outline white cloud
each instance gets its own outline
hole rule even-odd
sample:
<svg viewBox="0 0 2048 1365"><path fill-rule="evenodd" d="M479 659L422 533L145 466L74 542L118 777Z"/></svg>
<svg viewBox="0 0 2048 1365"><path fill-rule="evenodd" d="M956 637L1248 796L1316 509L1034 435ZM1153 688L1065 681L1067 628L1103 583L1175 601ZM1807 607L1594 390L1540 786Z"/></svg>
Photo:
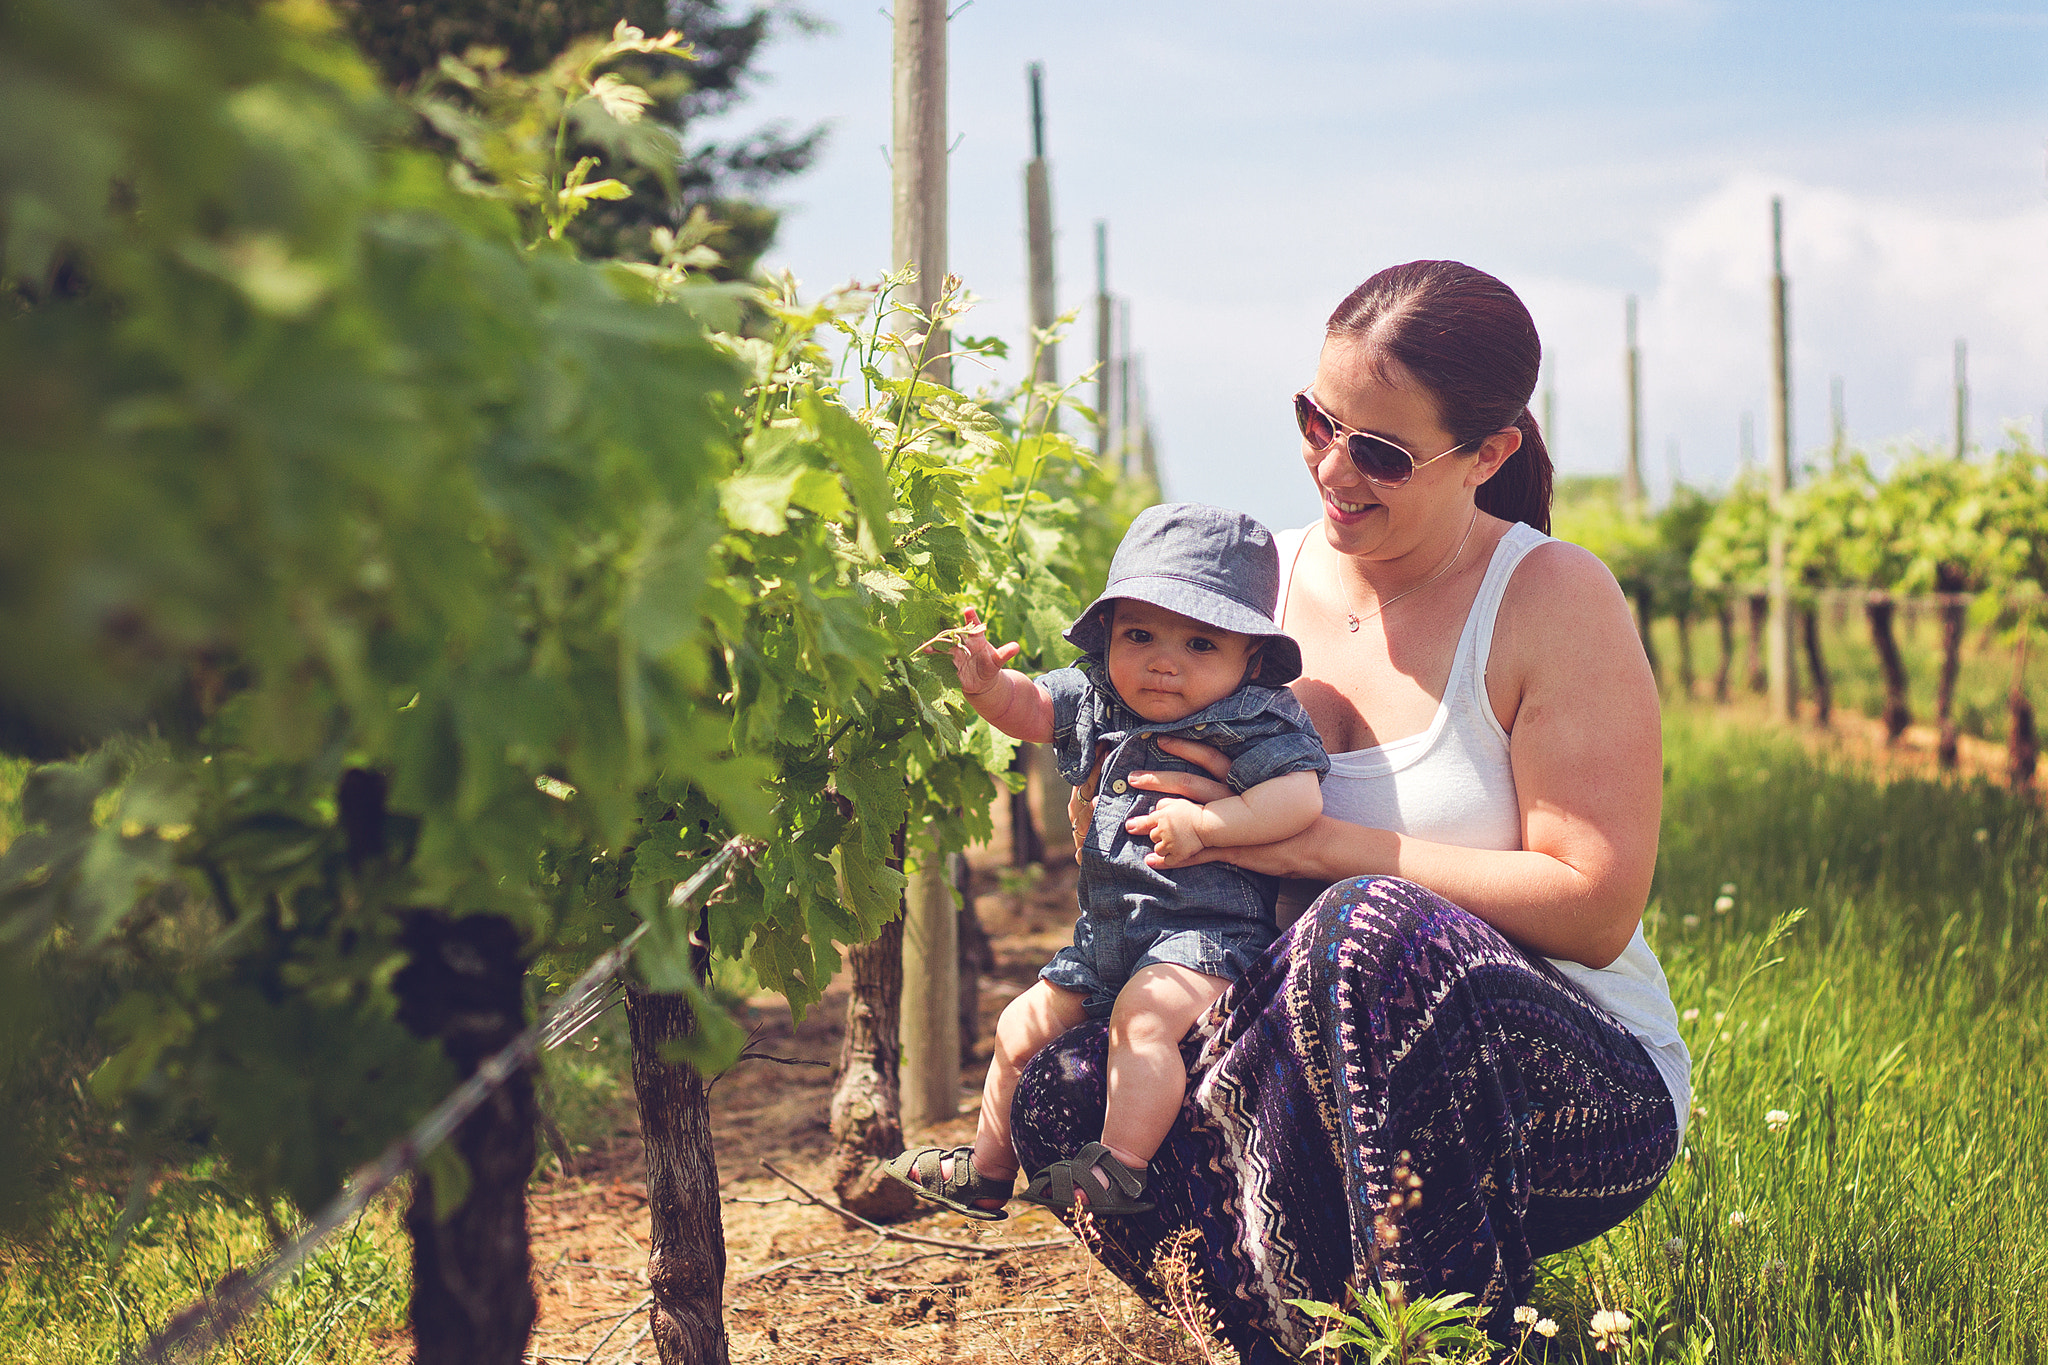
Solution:
<svg viewBox="0 0 2048 1365"><path fill-rule="evenodd" d="M1769 381L1770 197L1785 199L1796 450L1809 453L1829 440L1829 380L1843 377L1850 439L1877 446L1909 435L1944 443L1952 427L1952 358L1955 339L1968 339L1972 438L1995 440L2005 421L2019 420L2036 433L2048 398L2048 205L1994 214L1959 212L1744 174L1677 212L1657 236L1654 285L1641 297L1646 475L1660 485L1666 442L1676 436L1689 481L1719 483L1734 469L1740 414L1753 412L1763 445ZM1569 467L1615 469L1623 446L1622 291L1569 280L1541 280L1524 287L1558 365L1562 461Z"/></svg>

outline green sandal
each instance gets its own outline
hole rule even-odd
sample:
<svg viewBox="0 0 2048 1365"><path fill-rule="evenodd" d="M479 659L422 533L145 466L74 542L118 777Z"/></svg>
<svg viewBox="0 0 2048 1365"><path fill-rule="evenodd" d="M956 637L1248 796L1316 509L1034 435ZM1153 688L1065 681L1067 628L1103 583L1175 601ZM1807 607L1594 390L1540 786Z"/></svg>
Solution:
<svg viewBox="0 0 2048 1365"><path fill-rule="evenodd" d="M1067 1210L1080 1206L1097 1215L1130 1215L1152 1212L1156 1205L1143 1199L1149 1166L1133 1171L1115 1158L1103 1144L1091 1141L1073 1158L1052 1164L1033 1178L1020 1198L1052 1209ZM1084 1198L1076 1200L1077 1190Z"/></svg>
<svg viewBox="0 0 2048 1365"><path fill-rule="evenodd" d="M1014 1194L1014 1178L999 1181L974 1170L971 1145L949 1149L929 1146L905 1152L882 1164L883 1173L913 1189L922 1197L971 1218L994 1222L1008 1218L1006 1210L977 1207L973 1200L996 1199L1006 1203ZM942 1174L942 1159L952 1157L954 1174L949 1178Z"/></svg>

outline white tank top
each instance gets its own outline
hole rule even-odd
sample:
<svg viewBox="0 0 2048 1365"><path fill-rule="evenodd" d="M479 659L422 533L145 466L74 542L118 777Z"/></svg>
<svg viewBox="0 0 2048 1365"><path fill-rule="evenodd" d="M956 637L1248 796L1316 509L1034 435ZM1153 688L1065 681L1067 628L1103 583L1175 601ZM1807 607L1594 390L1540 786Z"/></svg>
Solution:
<svg viewBox="0 0 2048 1365"><path fill-rule="evenodd" d="M1518 521L1499 541L1460 636L1444 695L1427 729L1370 749L1330 753L1331 769L1322 787L1324 813L1347 822L1455 846L1495 850L1521 850L1522 823L1510 757L1509 736L1495 715L1485 681L1497 615L1511 576L1526 555L1551 538ZM1682 1139L1688 1115L1690 1062L1664 975L1639 926L1621 956L1598 970L1569 960L1547 960L1644 1045L1674 1099ZM1292 576L1308 527L1275 536L1283 571L1279 595L1279 623L1283 626ZM1281 896L1280 919L1285 925L1306 906L1305 883L1289 883Z"/></svg>

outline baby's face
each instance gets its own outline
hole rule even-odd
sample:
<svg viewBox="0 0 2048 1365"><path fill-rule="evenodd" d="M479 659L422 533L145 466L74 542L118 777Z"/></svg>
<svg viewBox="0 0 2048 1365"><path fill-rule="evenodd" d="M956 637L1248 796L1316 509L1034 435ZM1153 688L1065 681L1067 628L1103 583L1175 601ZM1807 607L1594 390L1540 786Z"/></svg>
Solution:
<svg viewBox="0 0 2048 1365"><path fill-rule="evenodd" d="M1230 695L1243 684L1255 645L1252 636L1218 629L1148 603L1119 598L1114 605L1107 656L1110 680L1125 703L1145 719L1163 723L1178 721Z"/></svg>

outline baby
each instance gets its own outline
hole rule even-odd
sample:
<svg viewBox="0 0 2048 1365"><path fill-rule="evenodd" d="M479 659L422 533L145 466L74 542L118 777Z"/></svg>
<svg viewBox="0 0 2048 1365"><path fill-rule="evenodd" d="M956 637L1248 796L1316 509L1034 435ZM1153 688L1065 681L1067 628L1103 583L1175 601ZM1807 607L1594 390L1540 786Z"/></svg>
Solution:
<svg viewBox="0 0 2048 1365"><path fill-rule="evenodd" d="M1285 684L1300 674L1300 647L1272 621L1280 577L1273 537L1258 521L1220 508L1184 503L1150 507L1136 518L1113 559L1106 589L1064 633L1086 657L1034 680L1004 666L1021 646L991 647L972 609L965 616L972 633L952 654L962 690L981 717L1016 740L1051 744L1064 776L1081 787L1096 773L1092 820L1078 835L1080 909L1073 940L1001 1014L973 1147L917 1149L890 1160L883 1169L934 1201L974 1218L1003 1219L1019 1164L1010 1136L1010 1107L1021 1069L1038 1050L1085 1018L1109 1018L1109 1094L1102 1138L1034 1176L1022 1198L1060 1209L1084 1203L1096 1214L1144 1213L1147 1167L1180 1110L1188 1080L1178 1046L1190 1027L1273 941L1276 881L1220 862L1188 865L1201 849L1277 842L1306 828L1321 812L1320 778L1330 764L1311 722ZM1233 761L1227 779L1236 795L1204 805L1140 791L1127 781L1135 770L1203 771L1157 746L1166 737L1213 745Z"/></svg>

